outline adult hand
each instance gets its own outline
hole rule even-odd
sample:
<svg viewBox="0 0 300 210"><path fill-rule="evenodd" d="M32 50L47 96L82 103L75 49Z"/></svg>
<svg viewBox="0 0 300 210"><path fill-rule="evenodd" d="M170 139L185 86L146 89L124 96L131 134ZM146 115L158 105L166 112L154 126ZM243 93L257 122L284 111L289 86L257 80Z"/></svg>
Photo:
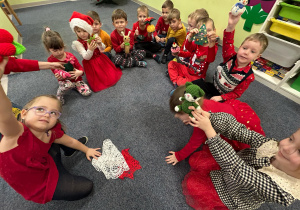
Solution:
<svg viewBox="0 0 300 210"><path fill-rule="evenodd" d="M8 62L9 58L7 56L3 56L3 59L0 64L0 79L1 79L4 73L6 65Z"/></svg>
<svg viewBox="0 0 300 210"><path fill-rule="evenodd" d="M101 154L98 150L100 150L100 148L88 148L87 153L86 151L86 156L89 161L91 161L91 158L89 157L92 157L96 159L97 160L99 156L100 158Z"/></svg>
<svg viewBox="0 0 300 210"><path fill-rule="evenodd" d="M50 69L55 69L64 70L65 68L63 65L63 63L57 62L50 62Z"/></svg>
<svg viewBox="0 0 300 210"><path fill-rule="evenodd" d="M167 163L170 164L174 165L178 163L178 161L175 155L175 152L171 151L169 151L169 154L172 154L170 155L165 158Z"/></svg>

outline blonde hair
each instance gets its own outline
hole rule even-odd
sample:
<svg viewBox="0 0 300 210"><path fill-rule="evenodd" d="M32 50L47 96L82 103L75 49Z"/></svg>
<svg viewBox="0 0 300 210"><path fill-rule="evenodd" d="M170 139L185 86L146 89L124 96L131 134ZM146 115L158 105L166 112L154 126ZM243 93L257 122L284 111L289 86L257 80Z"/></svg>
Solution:
<svg viewBox="0 0 300 210"><path fill-rule="evenodd" d="M198 9L191 13L188 17L189 18L195 20L196 24L198 24L202 19L209 18L209 15L207 11L203 8L199 9Z"/></svg>
<svg viewBox="0 0 300 210"><path fill-rule="evenodd" d="M147 7L148 6L142 5L137 9L137 17L139 14L139 12L145 12L148 18L149 16L149 11Z"/></svg>
<svg viewBox="0 0 300 210"><path fill-rule="evenodd" d="M127 14L121 9L117 9L113 11L112 16L112 22L114 22L114 20L124 18L126 22L127 20Z"/></svg>
<svg viewBox="0 0 300 210"><path fill-rule="evenodd" d="M171 11L173 9L174 5L172 1L171 0L167 0L162 4L162 8L169 8Z"/></svg>
<svg viewBox="0 0 300 210"><path fill-rule="evenodd" d="M268 44L268 40L266 36L262 33L255 33L253 34L252 34L245 38L245 39L242 43L241 45L244 45L242 44L246 41L257 41L260 43L262 50L261 48L260 54L263 53L266 48L267 48Z"/></svg>
<svg viewBox="0 0 300 210"><path fill-rule="evenodd" d="M197 22L197 27L199 28L202 26L200 25L207 24L208 22L212 22L213 29L215 29L214 22L211 18L202 18L202 20L201 18L199 22Z"/></svg>
<svg viewBox="0 0 300 210"><path fill-rule="evenodd" d="M49 53L49 49L60 49L65 47L64 43L59 33L55 31L49 30L45 30L42 35L41 38L44 46ZM48 27L47 29L49 29Z"/></svg>
<svg viewBox="0 0 300 210"><path fill-rule="evenodd" d="M101 22L100 17L98 13L94 11L88 11L87 14L87 16L91 17L95 22L95 20L99 21L100 24Z"/></svg>
<svg viewBox="0 0 300 210"><path fill-rule="evenodd" d="M168 15L167 19L169 20L167 21L170 21L174 19L174 18L178 20L180 20L180 11L178 9L174 8L175 9L172 9Z"/></svg>
<svg viewBox="0 0 300 210"><path fill-rule="evenodd" d="M170 111L174 113L185 113L183 111L177 112L175 111L175 107L178 105L180 105L184 102L182 101L180 101L179 98L184 96L185 90L186 90L186 86L184 85L177 87L174 92L170 98L169 103ZM201 97L197 102L199 103L200 107L202 107L204 98L206 96Z"/></svg>

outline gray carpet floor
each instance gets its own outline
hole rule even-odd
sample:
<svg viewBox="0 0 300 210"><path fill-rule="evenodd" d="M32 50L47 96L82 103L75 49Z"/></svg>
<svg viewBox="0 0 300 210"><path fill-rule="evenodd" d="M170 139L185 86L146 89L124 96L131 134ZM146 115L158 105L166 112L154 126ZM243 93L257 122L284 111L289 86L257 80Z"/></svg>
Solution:
<svg viewBox="0 0 300 210"><path fill-rule="evenodd" d="M115 86L97 93L93 93L90 97L84 98L75 91L68 92L65 96L66 102L61 119L67 127L67 133L72 137L77 138L84 135L89 137L88 147L102 147L103 140L110 138L119 150L130 148L130 154L140 162L142 169L135 172L133 180L126 178L122 180L107 180L103 174L95 170L82 152L70 158L63 157L63 163L70 172L77 175L83 175L94 181L94 189L91 195L84 199L72 202L62 201L54 201L41 205L25 200L4 182L0 179L1 194L0 199L1 209L128 209L192 209L185 203L185 199L181 191L181 182L190 169L187 160L180 162L175 166L167 165L164 160L169 150L178 151L187 143L192 133L192 127L184 126L181 121L174 118L168 107L169 92L173 87L165 75L166 65L158 64L153 59L146 59L149 67L127 69L123 71L123 76ZM84 13L90 10L98 11L103 24L102 29L110 34L114 30L111 20L111 14L114 9L120 8L127 12L128 18L128 28L132 29L132 24L137 21L136 10L139 5L131 1L125 0L115 0L119 5L107 5L95 6L91 0L80 0L22 9L16 11L24 25L18 27L23 36L23 43L27 49L22 58L45 61L49 55L43 47L41 41L41 35L45 26L49 26L60 33L67 46L67 50L73 53L78 59L82 60L78 53L74 52L71 48L71 42L76 39L69 26L68 21L73 11ZM281 139L288 136L300 126L300 106L290 100L255 81L244 94L240 100L248 103L257 113L260 118L267 136ZM57 81L50 70L9 75L8 96L14 102L22 106L29 100L35 96L43 94L55 94L58 86ZM208 80L212 77L218 63L222 62L220 46L216 60L208 69ZM287 209L275 204L263 204L260 209ZM300 209L300 203L296 201L289 209ZM159 15L150 11L150 15L158 19Z"/></svg>

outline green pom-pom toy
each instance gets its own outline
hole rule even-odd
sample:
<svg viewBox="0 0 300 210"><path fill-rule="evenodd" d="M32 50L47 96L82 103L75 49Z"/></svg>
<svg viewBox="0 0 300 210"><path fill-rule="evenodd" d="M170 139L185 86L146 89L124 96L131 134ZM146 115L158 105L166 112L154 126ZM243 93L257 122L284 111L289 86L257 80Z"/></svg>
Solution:
<svg viewBox="0 0 300 210"><path fill-rule="evenodd" d="M200 109L200 106L196 103L199 99L205 95L205 93L199 86L194 84L190 82L186 82L185 87L186 85L186 91L185 89L184 97L180 97L179 100L184 102L180 105L178 105L175 107L175 111L178 112L182 111L188 114L189 114L190 117L194 117L193 116L191 112L194 110L191 110L187 107L193 106L197 109Z"/></svg>

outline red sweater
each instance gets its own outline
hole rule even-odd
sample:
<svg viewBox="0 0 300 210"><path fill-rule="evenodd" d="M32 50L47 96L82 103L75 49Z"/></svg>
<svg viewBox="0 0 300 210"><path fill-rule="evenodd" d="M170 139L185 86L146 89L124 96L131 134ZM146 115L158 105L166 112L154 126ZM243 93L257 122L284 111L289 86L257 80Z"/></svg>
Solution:
<svg viewBox="0 0 300 210"><path fill-rule="evenodd" d="M238 122L245 124L247 128L255 131L265 136L265 134L261 127L259 118L249 105L243 102L236 100L232 100L226 101L222 103L209 100L205 99L203 104L202 109L206 111L217 112L223 112L231 114L236 117ZM199 148L201 144L205 142L207 138L203 130L198 128L194 128L193 133L189 141L184 148L177 152L175 152L176 160L181 161L186 158L191 154L198 148ZM240 142L229 140L224 137L221 138L225 139L229 144L231 144L235 150L240 150L245 148L249 148L249 145Z"/></svg>
<svg viewBox="0 0 300 210"><path fill-rule="evenodd" d="M61 124L57 124L54 128L51 129L52 133L49 143L45 143L37 138L24 124L24 133L19 137L17 142L18 146L12 149L2 153L0 153L0 175L12 188L26 199L38 203L46 203L51 201L57 185L59 174L55 163L52 157L48 153L49 150L54 140L62 137L64 133L61 129Z"/></svg>
<svg viewBox="0 0 300 210"><path fill-rule="evenodd" d="M222 54L224 62L228 61L232 56L236 55L236 53L234 47L234 33L235 31L230 32L226 32L226 30L224 30L223 41ZM251 74L241 83L235 87L235 89L229 93L223 94L221 96L224 100L235 99L241 97L241 96L249 86L251 82L253 82L255 78L253 73ZM250 62L247 67L237 68L237 65L238 67L237 60L234 65L233 72L240 72L242 71L246 73L251 69L251 64Z"/></svg>
<svg viewBox="0 0 300 210"><path fill-rule="evenodd" d="M70 60L70 62L73 66L75 68L78 70L83 71L83 68L76 57L71 53L69 52L65 52L66 54L66 59L65 57L64 61L61 61L56 58L52 55L48 58L48 62L61 62L68 63ZM82 81L82 77L81 76L76 79L78 80L73 79L69 79L71 82ZM55 73L55 69L51 69L51 71L52 71L54 75ZM63 80L65 80L64 78ZM59 79L58 81L60 81Z"/></svg>
<svg viewBox="0 0 300 210"><path fill-rule="evenodd" d="M165 23L162 16L158 19L155 29L155 32L153 33L154 37L158 35L159 34L164 34L166 35L168 31L169 25L170 24L165 24Z"/></svg>
<svg viewBox="0 0 300 210"><path fill-rule="evenodd" d="M120 46L124 41L123 40L123 36L122 36L118 33L116 29L111 33L111 39L113 48L117 54L118 53L124 52L124 48L123 50ZM134 49L133 48L134 42L134 32L131 32L130 37L130 50ZM130 30L130 29L125 28L125 35L129 35L128 34Z"/></svg>
<svg viewBox="0 0 300 210"><path fill-rule="evenodd" d="M145 42L151 42L152 40L152 36L148 36L147 27L150 24L146 24L146 26L144 30L141 30L139 24L138 20L137 22L133 24L132 33L135 33L135 31L138 27L139 35L142 35L146 38L142 41ZM135 38L135 43L138 42L136 36L134 36Z"/></svg>
<svg viewBox="0 0 300 210"><path fill-rule="evenodd" d="M9 57L8 63L7 64L5 68L4 74L9 74L12 72L24 72L35 71L39 71L39 68L38 61L36 60L18 59L14 57Z"/></svg>

